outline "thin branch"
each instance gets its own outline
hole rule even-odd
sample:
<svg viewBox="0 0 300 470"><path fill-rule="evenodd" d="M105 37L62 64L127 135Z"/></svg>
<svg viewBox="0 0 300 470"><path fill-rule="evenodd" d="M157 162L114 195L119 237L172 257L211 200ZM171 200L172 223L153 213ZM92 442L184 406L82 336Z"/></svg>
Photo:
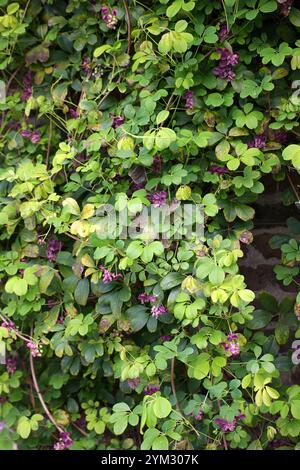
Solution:
<svg viewBox="0 0 300 470"><path fill-rule="evenodd" d="M32 352L30 349L30 367L33 384L34 388L36 392L41 405L49 419L59 432L64 432L63 428L60 427L55 420L48 408L46 404L40 391L36 376Z"/></svg>
<svg viewBox="0 0 300 470"><path fill-rule="evenodd" d="M20 70L21 68L21 66L19 67L13 72L8 81L6 87L6 94L8 94L9 89L12 82Z"/></svg>
<svg viewBox="0 0 300 470"><path fill-rule="evenodd" d="M297 202L300 202L300 198L298 193L289 174L289 171L287 170L286 174L290 185L293 191L295 196L296 196Z"/></svg>
<svg viewBox="0 0 300 470"><path fill-rule="evenodd" d="M73 422L71 423L83 436L87 437L90 435L86 432L75 423Z"/></svg>
<svg viewBox="0 0 300 470"><path fill-rule="evenodd" d="M128 43L127 50L127 54L131 55L130 54L131 46L131 29L132 31L131 20L127 0L123 0L124 7L126 15L128 28L127 27L128 33L127 39Z"/></svg>

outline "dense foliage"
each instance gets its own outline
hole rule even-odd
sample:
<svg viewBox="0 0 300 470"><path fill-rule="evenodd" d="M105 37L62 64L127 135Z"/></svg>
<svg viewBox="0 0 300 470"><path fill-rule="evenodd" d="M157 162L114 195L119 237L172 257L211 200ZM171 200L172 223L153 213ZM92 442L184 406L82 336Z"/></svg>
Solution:
<svg viewBox="0 0 300 470"><path fill-rule="evenodd" d="M253 307L255 296L238 270L245 245L251 243L255 201L264 190L264 178L269 173L277 181L296 179L300 170L299 121L300 57L300 11L292 0L140 0L107 1L93 0L0 0L0 70L7 94L0 104L0 198L1 252L0 257L1 347L6 346L6 364L0 366L0 449L244 449L299 448L300 424L300 385L282 382L282 374L300 360L295 339L299 338L300 299L284 299L280 304L266 292L260 295L258 308ZM144 207L175 207L186 202L204 205L205 229L203 238L193 232L180 240L165 237L153 240L144 219L138 239L124 238L104 227L103 236L98 231L102 208L109 203L119 214L127 209L133 222ZM297 220L290 220L292 236L277 237L270 243L283 251L283 264L275 268L277 278L286 284L298 281L300 256ZM273 319L277 329L263 329ZM290 203L296 199L291 191Z"/></svg>

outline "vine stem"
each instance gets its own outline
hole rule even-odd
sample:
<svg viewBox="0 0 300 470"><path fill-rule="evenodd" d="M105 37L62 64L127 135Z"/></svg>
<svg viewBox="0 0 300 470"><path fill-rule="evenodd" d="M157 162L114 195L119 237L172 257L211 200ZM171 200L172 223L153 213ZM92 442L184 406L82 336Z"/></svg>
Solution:
<svg viewBox="0 0 300 470"><path fill-rule="evenodd" d="M286 173L289 183L293 191L295 196L296 196L297 202L300 202L300 198L298 193L289 174L289 172L287 169Z"/></svg>
<svg viewBox="0 0 300 470"><path fill-rule="evenodd" d="M170 377L172 391L175 399L176 401L176 407L179 412L180 410L180 408L179 403L177 397L176 389L175 385L174 376L175 362L175 358L172 358L171 363L171 379Z"/></svg>
<svg viewBox="0 0 300 470"><path fill-rule="evenodd" d="M128 54L130 55L131 45L131 31L132 27L131 26L131 22L129 10L128 4L127 0L123 0L124 7L126 15L127 21L127 28L128 33L127 40L128 40L127 53Z"/></svg>
<svg viewBox="0 0 300 470"><path fill-rule="evenodd" d="M90 435L86 432L75 423L73 421L71 424L84 436L86 437Z"/></svg>
<svg viewBox="0 0 300 470"><path fill-rule="evenodd" d="M49 419L56 428L60 433L64 432L64 429L59 426L52 415L47 406L40 391L40 390L36 376L32 351L30 351L30 367L33 384L34 388L36 392L41 405ZM32 329L31 331L31 336L32 334Z"/></svg>
<svg viewBox="0 0 300 470"><path fill-rule="evenodd" d="M49 130L48 143L46 157L46 167L48 170L49 160L49 159L51 147L52 134L53 126L52 120L50 118L49 126Z"/></svg>

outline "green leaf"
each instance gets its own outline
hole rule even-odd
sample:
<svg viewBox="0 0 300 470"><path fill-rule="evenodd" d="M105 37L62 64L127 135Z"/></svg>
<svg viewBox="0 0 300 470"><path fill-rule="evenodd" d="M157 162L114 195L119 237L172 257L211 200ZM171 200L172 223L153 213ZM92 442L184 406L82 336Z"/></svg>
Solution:
<svg viewBox="0 0 300 470"><path fill-rule="evenodd" d="M183 1L181 0L175 0L167 9L166 13L168 17L168 18L172 18L178 13L181 8Z"/></svg>
<svg viewBox="0 0 300 470"><path fill-rule="evenodd" d="M165 121L168 117L170 113L168 112L170 111L164 110L162 111L161 111L157 114L156 119L156 124L158 125Z"/></svg>
<svg viewBox="0 0 300 470"><path fill-rule="evenodd" d="M221 285L225 278L225 274L223 270L218 266L214 266L210 272L209 275L209 281L214 285Z"/></svg>
<svg viewBox="0 0 300 470"><path fill-rule="evenodd" d="M167 437L163 435L160 435L153 440L152 445L152 449L155 450L168 450L169 448L169 443Z"/></svg>
<svg viewBox="0 0 300 470"><path fill-rule="evenodd" d="M85 306L87 303L88 298L89 294L89 283L88 279L82 279L78 282L74 295L75 301L80 305Z"/></svg>
<svg viewBox="0 0 300 470"><path fill-rule="evenodd" d="M157 397L155 400L153 407L153 411L154 411L156 417L162 419L160 418L165 418L171 413L172 409L172 407L170 403L166 398L162 397Z"/></svg>
<svg viewBox="0 0 300 470"><path fill-rule="evenodd" d="M291 11L288 17L288 18L293 25L297 27L300 27L300 10L296 8L292 7Z"/></svg>
<svg viewBox="0 0 300 470"><path fill-rule="evenodd" d="M149 313L147 307L146 307L142 305L139 305L131 307L125 312L124 317L129 321L132 331L135 332L141 330L146 324L149 318Z"/></svg>
<svg viewBox="0 0 300 470"><path fill-rule="evenodd" d="M162 280L160 283L161 288L164 290L169 290L178 285L181 284L184 278L184 277L182 274L173 272L168 274L162 279Z"/></svg>
<svg viewBox="0 0 300 470"><path fill-rule="evenodd" d="M127 427L128 423L128 416L126 415L120 415L117 422L116 421L113 428L115 436L116 435L120 435L123 434L123 433Z"/></svg>
<svg viewBox="0 0 300 470"><path fill-rule="evenodd" d="M263 310L255 310L253 313L253 319L246 322L246 327L253 330L258 330L263 328L268 325L271 320L272 316L270 313Z"/></svg>
<svg viewBox="0 0 300 470"><path fill-rule="evenodd" d="M292 400L291 403L291 413L294 418L300 420L300 400Z"/></svg>
<svg viewBox="0 0 300 470"><path fill-rule="evenodd" d="M29 436L31 431L31 427L30 422L28 418L24 416L23 416L19 418L17 428L17 432L23 439L27 439Z"/></svg>
<svg viewBox="0 0 300 470"><path fill-rule="evenodd" d="M94 57L97 58L101 56L104 52L110 51L112 47L110 45L106 44L101 46L100 46L95 49L94 52Z"/></svg>

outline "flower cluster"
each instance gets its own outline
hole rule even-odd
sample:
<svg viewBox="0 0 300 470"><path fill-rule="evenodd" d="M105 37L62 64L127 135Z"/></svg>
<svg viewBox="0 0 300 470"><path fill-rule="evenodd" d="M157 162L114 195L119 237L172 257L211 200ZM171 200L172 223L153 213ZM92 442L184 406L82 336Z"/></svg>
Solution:
<svg viewBox="0 0 300 470"><path fill-rule="evenodd" d="M21 94L21 99L24 103L25 102L31 97L32 93L32 82L33 76L32 71L29 70L25 75L23 78L24 89L22 95Z"/></svg>
<svg viewBox="0 0 300 470"><path fill-rule="evenodd" d="M35 357L41 357L41 349L35 342L31 341L27 341L26 344L26 345L30 351L32 356Z"/></svg>
<svg viewBox="0 0 300 470"><path fill-rule="evenodd" d="M15 330L16 328L15 323L10 320L4 320L1 324L1 326L8 329L9 330Z"/></svg>
<svg viewBox="0 0 300 470"><path fill-rule="evenodd" d="M224 22L220 24L219 35L218 33L220 41L222 42L228 37L229 33L226 22Z"/></svg>
<svg viewBox="0 0 300 470"><path fill-rule="evenodd" d="M60 251L62 247L62 243L56 239L55 238L51 238L49 241L46 252L46 254L48 261L52 262L56 261L56 257L58 252Z"/></svg>
<svg viewBox="0 0 300 470"><path fill-rule="evenodd" d="M110 11L111 10L107 7L105 6L101 8L101 10L102 18L106 25L109 29L115 29L117 25L118 21L117 16L117 9L115 9L115 8Z"/></svg>
<svg viewBox="0 0 300 470"><path fill-rule="evenodd" d="M31 142L35 144L39 142L41 138L41 135L39 131L33 131L29 129L24 129L26 130L22 130L20 133L22 137L27 138L31 140Z"/></svg>
<svg viewBox="0 0 300 470"><path fill-rule="evenodd" d="M113 273L105 268L104 266L100 265L99 268L102 272L103 273L102 280L104 284L114 281L121 280L123 276L121 275L123 274L117 274Z"/></svg>
<svg viewBox="0 0 300 470"><path fill-rule="evenodd" d="M16 370L17 366L17 362L16 358L10 357L9 356L6 360L6 367L8 374L12 375Z"/></svg>
<svg viewBox="0 0 300 470"><path fill-rule="evenodd" d="M162 164L161 159L159 155L155 155L153 159L152 170L153 172L157 174L161 173L162 168Z"/></svg>
<svg viewBox="0 0 300 470"><path fill-rule="evenodd" d="M152 316L157 319L160 316L167 313L167 308L162 305L154 306L156 305L152 306L151 311Z"/></svg>
<svg viewBox="0 0 300 470"><path fill-rule="evenodd" d="M247 145L248 145L248 148L256 148L261 149L265 148L266 142L266 137L262 134L258 134L260 135L256 135L253 140L249 141Z"/></svg>
<svg viewBox="0 0 300 470"><path fill-rule="evenodd" d="M158 191L160 192L155 192L153 195L149 194L147 196L148 200L153 204L153 206L157 208L162 206L166 204L167 197L167 193L164 191Z"/></svg>
<svg viewBox="0 0 300 470"><path fill-rule="evenodd" d="M140 381L139 377L134 379L127 379L127 383L130 388L130 389L135 390L138 385L139 385Z"/></svg>
<svg viewBox="0 0 300 470"><path fill-rule="evenodd" d="M218 48L217 52L221 54L220 61L218 65L213 71L214 75L215 75L220 78L227 81L232 81L235 77L236 76L234 70L233 72L233 67L237 65L239 61L239 54L231 52L226 48L222 49Z"/></svg>
<svg viewBox="0 0 300 470"><path fill-rule="evenodd" d="M224 175L229 173L229 170L227 168L218 166L218 165L215 164L210 166L209 171L212 174L218 174L220 176Z"/></svg>
<svg viewBox="0 0 300 470"><path fill-rule="evenodd" d="M215 424L216 424L220 427L222 432L234 431L237 423L240 419L241 420L245 419L245 415L243 413L239 413L233 420L234 421L227 421L226 419L218 418L214 420Z"/></svg>
<svg viewBox="0 0 300 470"><path fill-rule="evenodd" d="M194 418L198 421L199 421L203 420L204 414L202 410L200 408L196 415L194 413Z"/></svg>
<svg viewBox="0 0 300 470"><path fill-rule="evenodd" d="M157 297L156 295L149 295L146 293L142 293L138 296L138 300L143 304L151 302L151 303L156 301Z"/></svg>
<svg viewBox="0 0 300 470"><path fill-rule="evenodd" d="M222 344L225 350L225 351L229 352L231 356L238 356L240 352L240 345L238 341L238 335L234 333L231 333L227 335L227 341L223 343Z"/></svg>
<svg viewBox="0 0 300 470"><path fill-rule="evenodd" d="M162 335L160 338L161 341L163 342L167 342L172 340L172 335Z"/></svg>
<svg viewBox="0 0 300 470"><path fill-rule="evenodd" d="M81 63L81 67L85 74L88 75L90 74L92 68L89 60L87 56L84 56Z"/></svg>
<svg viewBox="0 0 300 470"><path fill-rule="evenodd" d="M67 432L61 432L59 436L59 440L54 446L54 450L63 450L67 449L73 444L73 440L71 438L70 434Z"/></svg>
<svg viewBox="0 0 300 470"><path fill-rule="evenodd" d="M277 0L277 2L279 5L280 14L286 17L289 16L293 3L294 0Z"/></svg>
<svg viewBox="0 0 300 470"><path fill-rule="evenodd" d="M144 388L144 394L147 395L152 395L161 389L160 388L158 385L150 384L148 385Z"/></svg>
<svg viewBox="0 0 300 470"><path fill-rule="evenodd" d="M112 126L115 130L117 128L125 122L125 121L124 117L120 116L116 116L112 113L109 113L109 116L112 120Z"/></svg>
<svg viewBox="0 0 300 470"><path fill-rule="evenodd" d="M189 90L185 92L184 97L184 98L186 101L185 105L186 109L193 109L195 105L194 93L191 91Z"/></svg>

